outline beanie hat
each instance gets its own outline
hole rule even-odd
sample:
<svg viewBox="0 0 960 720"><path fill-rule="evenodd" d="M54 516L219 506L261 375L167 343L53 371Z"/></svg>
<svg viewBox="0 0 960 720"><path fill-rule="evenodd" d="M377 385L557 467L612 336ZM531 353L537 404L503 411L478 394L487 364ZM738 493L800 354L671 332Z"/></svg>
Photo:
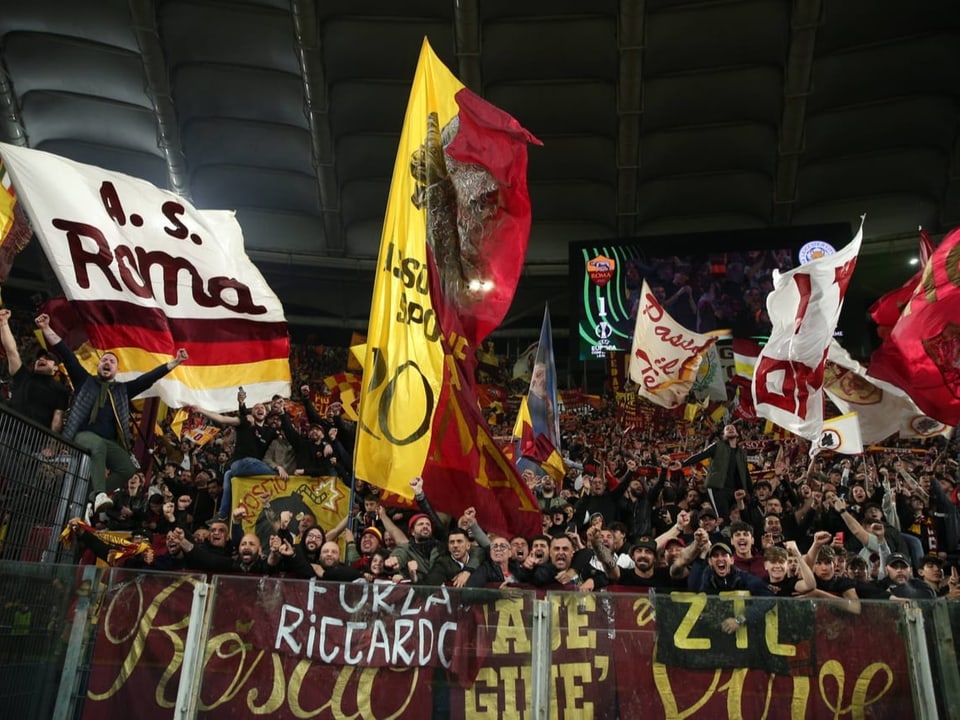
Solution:
<svg viewBox="0 0 960 720"><path fill-rule="evenodd" d="M426 519L430 520L429 514L421 513L417 513L412 516L409 521L408 525L408 529L412 530L416 522L420 519Z"/></svg>

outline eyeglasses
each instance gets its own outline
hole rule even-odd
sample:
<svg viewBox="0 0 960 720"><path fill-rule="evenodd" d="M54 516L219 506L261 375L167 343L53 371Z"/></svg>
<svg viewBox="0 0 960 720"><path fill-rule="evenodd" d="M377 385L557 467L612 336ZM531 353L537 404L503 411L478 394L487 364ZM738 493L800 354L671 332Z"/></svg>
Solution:
<svg viewBox="0 0 960 720"><path fill-rule="evenodd" d="M491 549L500 550L511 550L511 545L504 543L495 543L490 545Z"/></svg>

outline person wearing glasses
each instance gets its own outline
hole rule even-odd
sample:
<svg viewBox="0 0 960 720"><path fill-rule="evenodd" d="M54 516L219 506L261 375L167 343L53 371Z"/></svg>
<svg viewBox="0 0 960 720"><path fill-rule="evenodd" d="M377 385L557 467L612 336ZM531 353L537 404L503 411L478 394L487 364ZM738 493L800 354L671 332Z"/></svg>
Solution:
<svg viewBox="0 0 960 720"><path fill-rule="evenodd" d="M518 582L517 574L521 564L511 553L512 547L510 542L504 537L495 535L491 539L487 558L471 575L467 583L468 587L478 588L483 587L494 587L503 588Z"/></svg>

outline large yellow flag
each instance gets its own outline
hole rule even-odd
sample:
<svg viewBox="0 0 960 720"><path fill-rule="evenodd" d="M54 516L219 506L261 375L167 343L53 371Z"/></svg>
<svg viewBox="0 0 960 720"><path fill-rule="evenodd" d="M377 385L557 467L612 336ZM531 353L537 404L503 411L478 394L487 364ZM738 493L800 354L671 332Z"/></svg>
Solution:
<svg viewBox="0 0 960 720"><path fill-rule="evenodd" d="M431 427L443 376L444 353L440 341L440 330L430 296L427 271L426 210L417 208L410 200L418 191L417 179L411 173L411 160L424 147L428 132L437 132L459 113L455 95L463 86L438 59L425 40L421 52L408 104L392 179L382 236L370 315L355 454L356 477L408 498L413 496L408 481L421 474L431 442Z"/></svg>

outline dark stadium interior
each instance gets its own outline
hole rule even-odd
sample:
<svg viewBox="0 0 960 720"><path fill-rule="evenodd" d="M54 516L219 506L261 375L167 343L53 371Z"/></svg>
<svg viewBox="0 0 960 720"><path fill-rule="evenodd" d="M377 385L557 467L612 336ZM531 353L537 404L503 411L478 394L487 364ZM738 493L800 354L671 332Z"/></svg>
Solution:
<svg viewBox="0 0 960 720"><path fill-rule="evenodd" d="M864 330L863 312L870 301L914 272L906 261L916 250L918 225L937 238L960 222L960 5L950 0L910 3L870 0L595 0L507 1L501 0L143 0L4 0L0 20L0 139L132 174L183 194L199 207L237 209L249 253L283 301L294 337L343 344L351 331L365 331L380 231L404 109L421 41L427 36L439 56L466 85L509 112L545 143L530 149L529 180L534 220L525 267L512 309L494 337L502 350L536 340L545 301L550 303L559 364L576 377L581 370L566 363L572 308L568 262L569 242L699 232L856 222L866 212L865 243L845 313L847 326ZM3 294L26 301L59 290L35 242L17 263Z"/></svg>

